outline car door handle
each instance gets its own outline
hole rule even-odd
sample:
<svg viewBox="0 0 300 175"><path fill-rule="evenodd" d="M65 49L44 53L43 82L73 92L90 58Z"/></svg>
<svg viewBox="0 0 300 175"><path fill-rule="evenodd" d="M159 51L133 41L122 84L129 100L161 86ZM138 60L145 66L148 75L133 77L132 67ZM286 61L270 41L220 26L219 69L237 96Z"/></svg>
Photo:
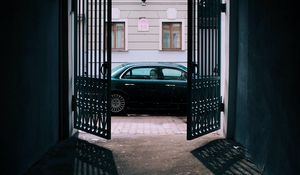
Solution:
<svg viewBox="0 0 300 175"><path fill-rule="evenodd" d="M175 85L173 84L167 84L164 86L171 87L175 87Z"/></svg>
<svg viewBox="0 0 300 175"><path fill-rule="evenodd" d="M125 86L134 86L136 84L130 84L126 83Z"/></svg>

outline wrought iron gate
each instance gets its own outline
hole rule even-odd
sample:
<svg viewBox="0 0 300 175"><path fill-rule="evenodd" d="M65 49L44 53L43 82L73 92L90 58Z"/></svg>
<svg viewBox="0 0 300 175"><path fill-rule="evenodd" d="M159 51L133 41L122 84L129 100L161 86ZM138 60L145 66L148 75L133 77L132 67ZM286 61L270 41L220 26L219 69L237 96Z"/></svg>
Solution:
<svg viewBox="0 0 300 175"><path fill-rule="evenodd" d="M188 3L188 75L188 84L189 94L188 98L189 106L187 122L187 139L190 140L220 129L220 109L221 105L220 86L220 41L221 5L221 0L190 0Z"/></svg>
<svg viewBox="0 0 300 175"><path fill-rule="evenodd" d="M74 68L75 86L74 90L75 94L74 102L75 106L73 110L75 111L74 126L75 128L107 139L111 139L111 125L110 102L111 67L111 0L74 0L73 3L74 17Z"/></svg>

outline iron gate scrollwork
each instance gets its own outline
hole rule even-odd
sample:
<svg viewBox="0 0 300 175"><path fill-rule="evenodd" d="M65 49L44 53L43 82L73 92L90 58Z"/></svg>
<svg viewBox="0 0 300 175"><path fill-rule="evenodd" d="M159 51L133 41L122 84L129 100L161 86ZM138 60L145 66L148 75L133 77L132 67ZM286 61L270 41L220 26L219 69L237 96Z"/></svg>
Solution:
<svg viewBox="0 0 300 175"><path fill-rule="evenodd" d="M74 24L74 69L75 85L74 89L75 95L75 104L76 104L74 116L74 128L108 139L111 139L111 122L110 105L111 63L111 38L107 36L111 36L111 0L74 0L74 17L75 15Z"/></svg>
<svg viewBox="0 0 300 175"><path fill-rule="evenodd" d="M220 129L220 108L221 104L220 87L220 42L221 4L221 0L192 0L188 2L188 70L188 81L189 95L188 97L189 105L187 132L187 139L190 140Z"/></svg>

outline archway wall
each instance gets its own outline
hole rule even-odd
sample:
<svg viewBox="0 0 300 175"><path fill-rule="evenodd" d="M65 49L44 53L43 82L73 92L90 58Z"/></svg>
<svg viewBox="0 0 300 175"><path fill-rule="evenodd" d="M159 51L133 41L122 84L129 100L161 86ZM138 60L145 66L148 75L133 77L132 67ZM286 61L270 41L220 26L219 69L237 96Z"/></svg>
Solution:
<svg viewBox="0 0 300 175"><path fill-rule="evenodd" d="M297 111L297 96L299 88L296 84L297 74L297 66L300 61L296 59L297 43L294 37L297 32L295 25L296 15L292 3L276 1L242 0L237 1L233 0L232 10L232 18L235 24L231 30L231 35L233 35L231 42L231 56L232 62L229 70L236 71L236 75L231 77L236 84L232 88L236 90L231 101L230 111L232 119L229 123L229 136L241 143L248 149L256 163L258 164L265 174L296 174L299 170L299 155L294 154L298 151L298 137L295 133L299 133L299 114Z"/></svg>
<svg viewBox="0 0 300 175"><path fill-rule="evenodd" d="M1 117L1 172L3 174L23 174L26 169L35 162L53 145L59 140L59 0L41 0L37 1L31 0L18 0L4 2L1 15L3 12L2 31L2 59L1 63L2 67L1 80Z"/></svg>

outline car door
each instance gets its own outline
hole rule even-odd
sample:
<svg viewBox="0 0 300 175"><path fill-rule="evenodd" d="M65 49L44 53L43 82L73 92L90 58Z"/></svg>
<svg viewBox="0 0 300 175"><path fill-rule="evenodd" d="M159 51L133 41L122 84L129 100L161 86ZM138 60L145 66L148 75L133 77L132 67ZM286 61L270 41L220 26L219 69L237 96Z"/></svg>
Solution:
<svg viewBox="0 0 300 175"><path fill-rule="evenodd" d="M128 95L128 103L132 105L130 106L135 106L141 108L145 108L156 105L157 103L157 84L159 83L158 78L158 68L153 66L151 67L134 67L129 69L121 78L124 83L124 90ZM157 76L152 75L150 77L150 73L155 71L157 74Z"/></svg>
<svg viewBox="0 0 300 175"><path fill-rule="evenodd" d="M166 67L162 67L161 70L163 76L164 88L165 86L164 90L169 94L170 97L167 102L166 100L167 104L169 102L174 108L181 104L185 104L186 103L187 85L187 76L186 72L180 69L176 68Z"/></svg>

